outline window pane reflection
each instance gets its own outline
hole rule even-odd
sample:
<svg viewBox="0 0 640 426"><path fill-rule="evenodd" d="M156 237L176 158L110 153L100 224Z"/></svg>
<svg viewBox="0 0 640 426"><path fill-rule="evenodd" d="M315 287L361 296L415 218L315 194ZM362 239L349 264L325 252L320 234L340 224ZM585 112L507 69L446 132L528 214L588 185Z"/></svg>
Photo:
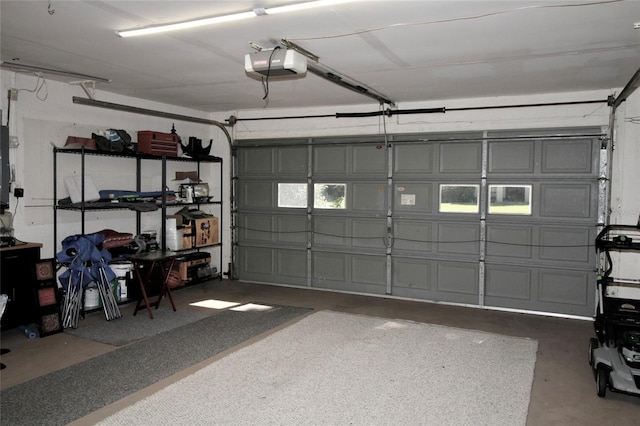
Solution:
<svg viewBox="0 0 640 426"><path fill-rule="evenodd" d="M278 183L278 207L291 208L307 208L307 183Z"/></svg>
<svg viewBox="0 0 640 426"><path fill-rule="evenodd" d="M314 186L314 208L323 209L346 209L346 184L320 183L316 183Z"/></svg>
<svg viewBox="0 0 640 426"><path fill-rule="evenodd" d="M489 206L488 213L493 214L531 215L531 185L489 185Z"/></svg>
<svg viewBox="0 0 640 426"><path fill-rule="evenodd" d="M479 213L479 185L454 185L444 184L440 186L440 212L457 213Z"/></svg>

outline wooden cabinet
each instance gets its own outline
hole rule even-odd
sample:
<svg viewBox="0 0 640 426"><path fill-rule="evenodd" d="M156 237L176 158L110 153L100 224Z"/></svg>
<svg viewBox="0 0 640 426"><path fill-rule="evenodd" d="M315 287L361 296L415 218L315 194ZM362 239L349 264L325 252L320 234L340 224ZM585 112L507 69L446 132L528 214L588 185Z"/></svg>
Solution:
<svg viewBox="0 0 640 426"><path fill-rule="evenodd" d="M43 244L31 243L19 244L15 246L0 248L0 279L1 293L9 296L6 308L1 320L1 328L4 330L23 325L38 323L38 307L36 300L35 264L40 260L40 250Z"/></svg>

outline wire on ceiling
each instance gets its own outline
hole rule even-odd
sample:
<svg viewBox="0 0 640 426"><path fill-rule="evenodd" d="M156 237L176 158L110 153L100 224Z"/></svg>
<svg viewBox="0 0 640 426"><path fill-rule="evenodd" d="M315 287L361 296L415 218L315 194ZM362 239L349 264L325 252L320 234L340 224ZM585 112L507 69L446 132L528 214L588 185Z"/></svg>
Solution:
<svg viewBox="0 0 640 426"><path fill-rule="evenodd" d="M428 21L398 23L346 33L311 37L288 37L287 40L303 41L329 39L345 37L386 30L396 28L415 26L430 25L454 22L480 19L493 16L518 12L525 10L534 9L559 8L570 7L580 7L597 5L621 2L624 0L604 0L600 1L581 3L573 3L533 5L499 11L467 16Z"/></svg>

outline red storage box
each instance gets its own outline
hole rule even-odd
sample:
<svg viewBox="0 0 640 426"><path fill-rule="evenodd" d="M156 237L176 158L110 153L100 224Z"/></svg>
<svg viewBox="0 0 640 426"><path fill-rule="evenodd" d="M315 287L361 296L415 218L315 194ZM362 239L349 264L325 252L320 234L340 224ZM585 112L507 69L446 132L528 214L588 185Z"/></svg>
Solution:
<svg viewBox="0 0 640 426"><path fill-rule="evenodd" d="M137 151L143 153L157 156L161 156L163 155L177 157L178 155L178 150L179 138L177 134L171 133L163 133L151 131L138 131L138 144Z"/></svg>

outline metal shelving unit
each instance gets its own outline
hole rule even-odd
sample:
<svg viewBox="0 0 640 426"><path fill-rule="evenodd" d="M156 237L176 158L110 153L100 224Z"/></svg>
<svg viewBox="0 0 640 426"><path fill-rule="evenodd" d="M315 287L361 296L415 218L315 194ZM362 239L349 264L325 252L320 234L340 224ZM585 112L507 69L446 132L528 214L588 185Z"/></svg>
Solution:
<svg viewBox="0 0 640 426"><path fill-rule="evenodd" d="M53 204L54 224L53 228L54 250L57 251L58 237L58 211L63 210L80 212L81 234L85 234L85 216L87 211L114 210L124 210L128 207L112 203L91 203L85 201L85 179L86 173L85 156L94 156L112 157L116 159L131 159L136 161L136 191L141 192L142 161L160 161L162 165L162 193L160 206L162 238L160 242L160 249L166 249L166 220L168 207L192 206L211 205L220 205L220 214L218 218L219 230L220 235L217 243L204 247L185 249L184 252L190 252L205 248L216 247L218 252L220 269L217 273L221 278L222 261L223 229L222 207L223 203L223 162L222 158L212 156L205 158L196 159L184 157L156 156L140 153L122 153L88 150L84 148L74 149L68 149L53 147ZM196 164L198 176L202 165L216 163L220 164L219 183L220 181L219 200L193 203L185 203L177 202L167 203L167 162L186 162ZM73 155L79 155L81 164L81 200L79 204L65 205L58 205L58 154ZM139 236L141 232L141 212L136 210L136 232Z"/></svg>

